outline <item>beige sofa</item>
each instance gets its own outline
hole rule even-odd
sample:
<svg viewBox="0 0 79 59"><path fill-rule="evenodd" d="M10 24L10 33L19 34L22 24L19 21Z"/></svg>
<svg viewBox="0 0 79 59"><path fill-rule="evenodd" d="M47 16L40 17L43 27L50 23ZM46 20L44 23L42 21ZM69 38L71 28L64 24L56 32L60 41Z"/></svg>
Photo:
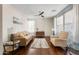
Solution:
<svg viewBox="0 0 79 59"><path fill-rule="evenodd" d="M19 32L12 34L13 35L15 40L20 40L20 46L27 46L30 42L32 39L32 37L29 33L25 32Z"/></svg>
<svg viewBox="0 0 79 59"><path fill-rule="evenodd" d="M61 32L58 37L53 37L55 36L52 37L51 35L50 40L51 42L54 46L65 47L67 46L67 41L68 33L66 32Z"/></svg>

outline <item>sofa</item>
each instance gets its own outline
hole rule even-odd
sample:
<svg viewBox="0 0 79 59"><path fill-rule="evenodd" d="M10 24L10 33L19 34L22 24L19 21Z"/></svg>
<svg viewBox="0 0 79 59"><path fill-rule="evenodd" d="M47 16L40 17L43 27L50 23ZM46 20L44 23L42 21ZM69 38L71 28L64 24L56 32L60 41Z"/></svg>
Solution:
<svg viewBox="0 0 79 59"><path fill-rule="evenodd" d="M60 32L59 36L56 37L52 36L50 37L50 41L54 46L61 47L66 47L67 46L67 42L68 32L62 32L64 31Z"/></svg>
<svg viewBox="0 0 79 59"><path fill-rule="evenodd" d="M32 39L32 35L26 32L19 32L11 34L12 35L14 40L20 40L20 46L25 46L25 47L29 44Z"/></svg>

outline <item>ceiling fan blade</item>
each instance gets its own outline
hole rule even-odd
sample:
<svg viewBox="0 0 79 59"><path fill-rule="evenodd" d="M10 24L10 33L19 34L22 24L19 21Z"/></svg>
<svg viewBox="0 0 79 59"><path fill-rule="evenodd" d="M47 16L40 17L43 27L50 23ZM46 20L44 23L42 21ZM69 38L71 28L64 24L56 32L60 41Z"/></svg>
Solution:
<svg viewBox="0 0 79 59"><path fill-rule="evenodd" d="M41 15L45 12L44 11L39 14L40 15Z"/></svg>
<svg viewBox="0 0 79 59"><path fill-rule="evenodd" d="M38 14L34 16L38 16L45 17L43 16L44 12L44 11L39 11L39 14Z"/></svg>

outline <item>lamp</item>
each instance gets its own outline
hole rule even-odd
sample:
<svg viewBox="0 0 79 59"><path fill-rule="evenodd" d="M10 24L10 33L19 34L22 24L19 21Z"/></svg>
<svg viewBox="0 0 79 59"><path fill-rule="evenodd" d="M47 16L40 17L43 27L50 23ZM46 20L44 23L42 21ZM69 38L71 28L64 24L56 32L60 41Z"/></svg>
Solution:
<svg viewBox="0 0 79 59"><path fill-rule="evenodd" d="M55 35L54 30L54 28L52 28L52 34Z"/></svg>

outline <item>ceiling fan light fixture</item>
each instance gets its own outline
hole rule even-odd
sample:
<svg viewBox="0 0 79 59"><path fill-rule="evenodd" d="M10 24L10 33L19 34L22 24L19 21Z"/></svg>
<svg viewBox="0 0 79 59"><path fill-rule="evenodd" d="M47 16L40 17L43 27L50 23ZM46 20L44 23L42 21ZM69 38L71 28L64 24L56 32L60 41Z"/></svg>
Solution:
<svg viewBox="0 0 79 59"><path fill-rule="evenodd" d="M43 13L44 15L44 11L39 11L39 14L38 14L34 16L39 16L44 17Z"/></svg>
<svg viewBox="0 0 79 59"><path fill-rule="evenodd" d="M42 14L41 17L44 17Z"/></svg>
<svg viewBox="0 0 79 59"><path fill-rule="evenodd" d="M52 12L56 12L56 10L52 10Z"/></svg>

